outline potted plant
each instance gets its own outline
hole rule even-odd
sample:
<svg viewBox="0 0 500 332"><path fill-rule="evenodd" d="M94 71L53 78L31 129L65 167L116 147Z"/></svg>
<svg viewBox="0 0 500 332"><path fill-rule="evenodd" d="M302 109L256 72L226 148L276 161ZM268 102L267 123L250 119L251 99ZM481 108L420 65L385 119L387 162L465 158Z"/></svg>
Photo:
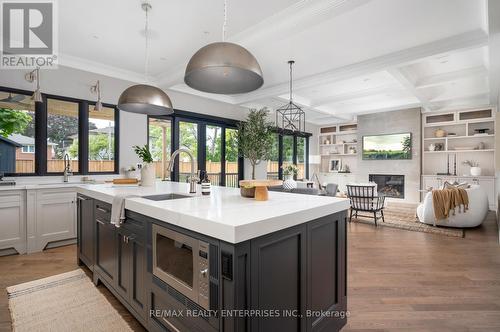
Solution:
<svg viewBox="0 0 500 332"><path fill-rule="evenodd" d="M141 168L141 186L153 186L155 183L156 174L155 173L155 167L151 153L147 144L142 147L138 146L133 146L135 152L139 157L142 160L143 164Z"/></svg>
<svg viewBox="0 0 500 332"><path fill-rule="evenodd" d="M480 167L478 162L471 160L467 160L462 163L462 164L470 166L470 174L473 176L480 176L482 171Z"/></svg>
<svg viewBox="0 0 500 332"><path fill-rule="evenodd" d="M252 180L255 180L255 167L264 160L268 160L272 157L273 139L275 134L272 128L273 124L267 120L269 111L265 108L259 110L253 109L250 111L245 122L241 122L238 126L238 136L237 140L241 156L249 160L252 167ZM242 196L247 197L253 197L254 195L255 188L247 188L241 187Z"/></svg>
<svg viewBox="0 0 500 332"><path fill-rule="evenodd" d="M283 188L286 189L293 189L297 187L297 184L294 178L298 173L298 169L297 165L293 164L289 164L285 166L282 166L284 180L283 184Z"/></svg>

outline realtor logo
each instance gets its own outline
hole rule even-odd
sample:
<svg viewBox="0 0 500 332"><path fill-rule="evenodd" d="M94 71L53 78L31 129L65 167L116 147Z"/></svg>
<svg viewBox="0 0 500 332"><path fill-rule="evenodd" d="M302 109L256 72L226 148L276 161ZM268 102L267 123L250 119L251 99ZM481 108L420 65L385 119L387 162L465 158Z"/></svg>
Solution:
<svg viewBox="0 0 500 332"><path fill-rule="evenodd" d="M29 2L17 1L7 1L5 0L1 2L2 33L1 34L2 55L1 64L2 69L18 69L38 67L46 69L55 68L57 64L56 47L56 33L57 31L55 9L55 2L50 0L42 1L33 0Z"/></svg>

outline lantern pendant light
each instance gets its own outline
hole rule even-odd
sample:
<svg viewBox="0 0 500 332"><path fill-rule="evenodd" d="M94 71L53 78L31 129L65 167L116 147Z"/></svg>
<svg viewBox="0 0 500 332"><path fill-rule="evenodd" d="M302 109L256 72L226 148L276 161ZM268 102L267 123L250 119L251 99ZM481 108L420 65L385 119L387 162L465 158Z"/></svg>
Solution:
<svg viewBox="0 0 500 332"><path fill-rule="evenodd" d="M293 85L292 87L293 79L292 72L292 67L295 61L292 60L288 61L290 74L289 91L289 102L276 110L276 125L281 132L289 131L296 132L301 132L305 130L305 111L299 106L293 102Z"/></svg>
<svg viewBox="0 0 500 332"><path fill-rule="evenodd" d="M233 94L246 93L260 88L263 84L263 78L262 71L259 64L253 55L243 47L239 45L225 41L226 28L227 22L227 0L224 0L224 22L222 32L222 42L215 42L207 45L198 50L191 58L186 68L184 80L187 85L194 89L205 92L220 94Z"/></svg>
<svg viewBox="0 0 500 332"><path fill-rule="evenodd" d="M158 88L147 84L138 84L128 88L120 95L117 107L121 110L127 112L151 115L166 115L174 113L171 101L169 97L165 92ZM142 10L145 12L145 79L148 80L149 41L148 13L152 8L151 4L147 1L144 1L141 5Z"/></svg>

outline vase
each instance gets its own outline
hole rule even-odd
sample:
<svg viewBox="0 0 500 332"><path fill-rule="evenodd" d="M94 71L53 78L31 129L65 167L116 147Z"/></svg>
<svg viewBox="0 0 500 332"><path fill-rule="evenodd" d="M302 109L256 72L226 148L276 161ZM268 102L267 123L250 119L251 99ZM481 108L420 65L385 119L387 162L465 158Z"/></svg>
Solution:
<svg viewBox="0 0 500 332"><path fill-rule="evenodd" d="M436 130L435 133L434 132L436 138L441 138L446 136L446 131L440 128Z"/></svg>
<svg viewBox="0 0 500 332"><path fill-rule="evenodd" d="M293 179L293 175L289 174L290 175L284 175L284 179L283 186L284 189L289 190L297 188L297 182Z"/></svg>
<svg viewBox="0 0 500 332"><path fill-rule="evenodd" d="M154 186L156 177L155 170L155 165L151 163L144 163L141 169L141 186Z"/></svg>
<svg viewBox="0 0 500 332"><path fill-rule="evenodd" d="M470 172L472 176L480 176L482 171L480 167L471 167Z"/></svg>

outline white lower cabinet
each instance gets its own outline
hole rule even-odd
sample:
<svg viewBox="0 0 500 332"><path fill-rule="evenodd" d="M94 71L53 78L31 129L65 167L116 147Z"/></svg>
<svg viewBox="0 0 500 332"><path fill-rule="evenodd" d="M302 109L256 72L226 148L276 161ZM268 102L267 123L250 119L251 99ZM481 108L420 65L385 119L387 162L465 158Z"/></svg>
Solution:
<svg viewBox="0 0 500 332"><path fill-rule="evenodd" d="M485 191L487 195L489 203L489 210L496 210L496 206L497 202L495 198L496 197L495 177L491 176L482 176L478 177L466 176L422 176L422 189L427 189L431 187L434 189L441 188L445 181L452 183L456 181L459 182L466 182L470 184L476 184L481 186Z"/></svg>
<svg viewBox="0 0 500 332"><path fill-rule="evenodd" d="M36 190L28 190L27 196L28 216L27 220L28 228L28 252L34 252L41 251L46 248L75 242L76 238L76 222L77 218L76 213L76 191L73 189L38 189Z"/></svg>
<svg viewBox="0 0 500 332"><path fill-rule="evenodd" d="M26 235L25 200L25 190L16 190L12 191L8 191L0 191L0 251L8 254L16 252L20 254L26 253Z"/></svg>

